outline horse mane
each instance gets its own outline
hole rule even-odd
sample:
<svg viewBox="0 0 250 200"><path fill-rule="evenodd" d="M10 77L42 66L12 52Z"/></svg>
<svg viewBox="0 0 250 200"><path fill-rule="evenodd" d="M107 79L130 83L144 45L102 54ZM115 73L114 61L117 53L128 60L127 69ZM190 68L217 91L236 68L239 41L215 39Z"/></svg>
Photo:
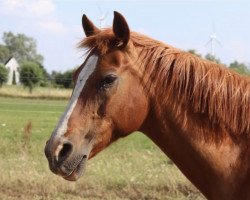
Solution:
<svg viewBox="0 0 250 200"><path fill-rule="evenodd" d="M130 42L126 50L132 52L131 47L137 49L140 65L145 67L145 74L151 82L155 83L153 89L156 96L161 97L162 104L175 100L177 104L184 104L192 107L194 113L199 113L204 114L215 124L219 124L221 128L225 128L231 133L235 135L239 135L250 132L250 78L239 75L223 66L203 59L191 54L145 36L131 31ZM106 29L92 36L85 38L78 46L90 49L97 48L103 54L107 53L110 48L114 48L117 44L116 38L114 36L111 29Z"/></svg>

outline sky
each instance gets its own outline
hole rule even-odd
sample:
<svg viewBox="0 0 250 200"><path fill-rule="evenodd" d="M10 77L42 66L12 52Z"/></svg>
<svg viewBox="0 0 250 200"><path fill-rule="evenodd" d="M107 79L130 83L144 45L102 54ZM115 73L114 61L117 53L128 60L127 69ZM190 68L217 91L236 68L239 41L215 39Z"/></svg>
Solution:
<svg viewBox="0 0 250 200"><path fill-rule="evenodd" d="M213 26L220 44L215 44L215 54L223 63L228 64L236 60L250 65L250 1L244 1L214 0L210 1L204 0L197 1L183 0L170 1L144 0L119 0L113 1L101 0L97 1L89 0L0 0L0 38L4 32L10 31L16 34L21 33L34 38L37 42L37 51L44 56L44 66L50 72L54 70L63 72L80 65L84 60L84 51L77 48L77 44L85 37L81 23L82 14L85 14L100 28L100 17L106 14L106 17L102 24L102 28L112 26L113 16L113 11L118 11L124 15L132 31L140 32L163 42L184 50L195 49L203 55L211 52L211 45L206 45L213 30Z"/></svg>

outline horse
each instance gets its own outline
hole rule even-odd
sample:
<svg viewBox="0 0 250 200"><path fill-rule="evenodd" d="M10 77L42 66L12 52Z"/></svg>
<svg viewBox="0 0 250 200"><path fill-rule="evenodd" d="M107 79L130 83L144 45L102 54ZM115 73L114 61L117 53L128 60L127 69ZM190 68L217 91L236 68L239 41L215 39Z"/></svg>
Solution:
<svg viewBox="0 0 250 200"><path fill-rule="evenodd" d="M181 171L201 192L208 199L219 200L250 199L250 78L241 76L221 65L208 61L139 33L130 31L127 21L121 14L115 11L112 28L102 29L97 28L84 14L82 18L82 24L86 37L79 43L79 47L87 49L88 53L84 62L75 72L73 76L74 88L67 107L52 134L45 147L45 152L51 171L69 181L75 181L83 174L87 161L115 141L136 131L140 131L150 138L176 165Z"/></svg>

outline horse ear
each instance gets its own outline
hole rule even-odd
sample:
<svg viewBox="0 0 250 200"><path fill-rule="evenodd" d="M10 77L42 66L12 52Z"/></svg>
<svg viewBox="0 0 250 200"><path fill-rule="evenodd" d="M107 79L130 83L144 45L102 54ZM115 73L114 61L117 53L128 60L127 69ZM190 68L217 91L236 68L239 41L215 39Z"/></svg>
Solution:
<svg viewBox="0 0 250 200"><path fill-rule="evenodd" d="M82 25L86 36L88 37L97 33L98 31L99 33L99 29L89 20L85 14L83 14L82 19Z"/></svg>
<svg viewBox="0 0 250 200"><path fill-rule="evenodd" d="M119 13L115 11L114 12L113 29L113 31L120 44L118 45L121 47L126 47L127 43L128 44L130 36L130 32L129 27L124 17Z"/></svg>

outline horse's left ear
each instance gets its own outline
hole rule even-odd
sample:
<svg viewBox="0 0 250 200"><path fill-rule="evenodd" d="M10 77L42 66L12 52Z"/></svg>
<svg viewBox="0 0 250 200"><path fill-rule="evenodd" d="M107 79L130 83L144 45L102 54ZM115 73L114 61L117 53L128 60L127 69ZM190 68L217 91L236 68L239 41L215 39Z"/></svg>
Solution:
<svg viewBox="0 0 250 200"><path fill-rule="evenodd" d="M126 47L127 43L128 44L130 36L130 32L129 27L124 17L119 13L115 11L114 12L113 29L113 31L118 41L120 47Z"/></svg>
<svg viewBox="0 0 250 200"><path fill-rule="evenodd" d="M99 33L99 29L89 20L85 14L83 14L82 19L82 25L86 36L88 37L93 35L97 33L98 31Z"/></svg>

